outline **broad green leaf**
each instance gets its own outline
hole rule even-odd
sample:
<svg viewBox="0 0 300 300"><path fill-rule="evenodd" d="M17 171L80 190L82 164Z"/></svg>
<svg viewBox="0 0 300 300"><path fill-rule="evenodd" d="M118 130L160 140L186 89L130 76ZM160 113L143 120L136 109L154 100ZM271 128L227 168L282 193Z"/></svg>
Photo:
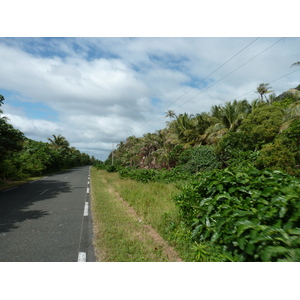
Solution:
<svg viewBox="0 0 300 300"><path fill-rule="evenodd" d="M224 188L223 189L223 184L218 184L217 187L216 187L219 192L222 192Z"/></svg>
<svg viewBox="0 0 300 300"><path fill-rule="evenodd" d="M254 254L255 246L255 245L251 243L247 243L245 251L247 254L252 255Z"/></svg>
<svg viewBox="0 0 300 300"><path fill-rule="evenodd" d="M220 232L216 232L212 235L211 240L212 244L213 243L217 241L220 237L222 234Z"/></svg>
<svg viewBox="0 0 300 300"><path fill-rule="evenodd" d="M288 249L284 247L280 246L268 246L262 251L261 255L261 259L265 262L268 262L274 255L275 257L283 254L289 251L288 250Z"/></svg>
<svg viewBox="0 0 300 300"><path fill-rule="evenodd" d="M262 192L261 195L265 197L268 197L272 194L274 187L269 187L265 188Z"/></svg>
<svg viewBox="0 0 300 300"><path fill-rule="evenodd" d="M255 224L250 221L246 220L244 221L240 221L236 223L237 227L237 237L239 237L244 231L248 229L256 227L255 226Z"/></svg>
<svg viewBox="0 0 300 300"><path fill-rule="evenodd" d="M237 189L237 187L230 187L228 190L228 191L230 194L235 192Z"/></svg>
<svg viewBox="0 0 300 300"><path fill-rule="evenodd" d="M238 237L237 242L239 246L242 250L245 250L245 246L247 242L245 238L243 237L240 238L239 239Z"/></svg>
<svg viewBox="0 0 300 300"><path fill-rule="evenodd" d="M197 226L196 226L194 230L192 232L192 238L196 238L199 234L201 234L203 227L203 225L201 224Z"/></svg>
<svg viewBox="0 0 300 300"><path fill-rule="evenodd" d="M205 223L207 227L210 227L211 225L209 218L206 218L206 223Z"/></svg>
<svg viewBox="0 0 300 300"><path fill-rule="evenodd" d="M207 209L207 215L209 215L213 209L214 207L214 205L213 204L209 205L209 207Z"/></svg>
<svg viewBox="0 0 300 300"><path fill-rule="evenodd" d="M200 202L200 206L204 206L207 202L211 201L212 199L213 198L209 197L204 199Z"/></svg>
<svg viewBox="0 0 300 300"><path fill-rule="evenodd" d="M221 199L226 199L231 200L232 198L229 194L225 193L221 193L223 194L219 194L214 197L214 198L215 201L219 201Z"/></svg>
<svg viewBox="0 0 300 300"><path fill-rule="evenodd" d="M290 234L295 235L300 235L300 228L291 228L293 229L289 229L286 231Z"/></svg>
<svg viewBox="0 0 300 300"><path fill-rule="evenodd" d="M286 207L281 207L279 214L279 217L282 218L283 218L288 210L288 208Z"/></svg>

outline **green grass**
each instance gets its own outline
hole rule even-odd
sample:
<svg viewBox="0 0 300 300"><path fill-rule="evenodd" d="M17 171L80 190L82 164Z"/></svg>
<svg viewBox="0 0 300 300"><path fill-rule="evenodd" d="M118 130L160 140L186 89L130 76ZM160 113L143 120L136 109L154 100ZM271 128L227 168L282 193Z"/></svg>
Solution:
<svg viewBox="0 0 300 300"><path fill-rule="evenodd" d="M120 195L125 200L134 208L142 219L147 224L151 224L158 232L163 233L166 219L170 221L174 221L178 219L179 213L178 209L172 201L173 197L178 194L178 190L174 185L156 182L143 183L128 179L129 180L124 180L116 179L117 173L113 178L106 177L108 181Z"/></svg>
<svg viewBox="0 0 300 300"><path fill-rule="evenodd" d="M178 213L176 208L170 199L177 191L175 187L171 185L166 190L165 185L155 184L147 187L143 184L137 183L131 180L121 180L117 173L110 173L92 168L91 173L92 208L96 237L94 243L97 255L99 261L126 262L154 262L171 261L166 252L166 247L149 233L149 224L159 232L164 225L166 213L170 217L176 217ZM132 207L134 207L136 213L133 212ZM125 199L120 199L119 195L123 198Z"/></svg>

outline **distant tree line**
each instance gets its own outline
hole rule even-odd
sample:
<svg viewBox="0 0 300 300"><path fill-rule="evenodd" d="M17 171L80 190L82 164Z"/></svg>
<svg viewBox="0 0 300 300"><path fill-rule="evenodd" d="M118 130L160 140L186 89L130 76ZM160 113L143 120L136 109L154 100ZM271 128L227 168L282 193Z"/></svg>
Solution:
<svg viewBox="0 0 300 300"><path fill-rule="evenodd" d="M300 176L300 85L277 96L273 93L269 84L262 84L257 87L256 92L260 97L250 103L245 99L239 101L235 100L221 104L212 106L209 112L190 114L184 113L177 115L172 110L166 111L166 117L170 118L166 123L166 127L153 133L146 133L141 137L130 136L125 141L121 141L113 152L115 166L150 169L169 169L177 168L195 173L204 170L209 170L217 168L222 169L229 166L252 165L260 169L280 169L292 175ZM111 165L112 152L104 164Z"/></svg>
<svg viewBox="0 0 300 300"><path fill-rule="evenodd" d="M47 143L39 141L35 141L26 137L20 130L16 129L10 124L8 123L8 119L2 116L3 112L0 108L0 180L21 180L33 176L37 176L77 166L92 164L98 161L93 157L91 157L87 154L81 152L70 145L66 138L60 135L53 135L52 138L48 138L49 142ZM4 97L0 94L0 107L3 105Z"/></svg>

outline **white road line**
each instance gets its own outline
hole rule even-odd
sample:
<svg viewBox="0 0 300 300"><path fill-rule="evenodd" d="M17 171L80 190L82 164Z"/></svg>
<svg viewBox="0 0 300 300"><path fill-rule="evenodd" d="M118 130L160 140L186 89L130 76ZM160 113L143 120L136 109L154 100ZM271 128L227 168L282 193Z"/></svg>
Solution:
<svg viewBox="0 0 300 300"><path fill-rule="evenodd" d="M45 190L41 193L39 194L41 195L48 191L50 189L47 189Z"/></svg>
<svg viewBox="0 0 300 300"><path fill-rule="evenodd" d="M84 252L79 252L78 258L78 262L86 262L86 253Z"/></svg>
<svg viewBox="0 0 300 300"><path fill-rule="evenodd" d="M87 187L87 194L90 192L89 187Z"/></svg>
<svg viewBox="0 0 300 300"><path fill-rule="evenodd" d="M35 182L39 180L33 180L35 181L31 181L30 184Z"/></svg>
<svg viewBox="0 0 300 300"><path fill-rule="evenodd" d="M69 178L68 177L68 176L64 178L65 179Z"/></svg>
<svg viewBox="0 0 300 300"><path fill-rule="evenodd" d="M84 213L83 215L86 216L88 216L88 212L89 204L88 202L85 202Z"/></svg>
<svg viewBox="0 0 300 300"><path fill-rule="evenodd" d="M17 186L12 188L2 191L4 192L7 192L12 190L18 188Z"/></svg>
<svg viewBox="0 0 300 300"><path fill-rule="evenodd" d="M88 181L87 183L89 186L90 182L90 181Z"/></svg>

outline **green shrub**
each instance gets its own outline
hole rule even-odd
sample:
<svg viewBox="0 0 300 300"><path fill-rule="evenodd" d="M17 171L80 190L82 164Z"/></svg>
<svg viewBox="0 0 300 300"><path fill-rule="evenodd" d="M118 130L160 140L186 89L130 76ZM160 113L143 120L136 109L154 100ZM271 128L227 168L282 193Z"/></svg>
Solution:
<svg viewBox="0 0 300 300"><path fill-rule="evenodd" d="M241 132L229 132L220 140L216 148L216 153L223 166L236 165L242 165L253 164L257 158L258 152L254 150L256 146L249 136Z"/></svg>
<svg viewBox="0 0 300 300"><path fill-rule="evenodd" d="M106 171L109 172L117 172L118 170L118 168L114 165L110 165L106 166Z"/></svg>
<svg viewBox="0 0 300 300"><path fill-rule="evenodd" d="M233 261L300 261L300 180L282 172L244 168L229 168L224 170L218 170L199 176L199 180L184 186L181 194L174 199L179 207L186 226L191 230L194 241L198 243L209 243L222 247L222 254L226 256Z"/></svg>
<svg viewBox="0 0 300 300"><path fill-rule="evenodd" d="M179 160L179 164L184 171L194 173L216 169L221 167L221 163L216 154L213 146L205 145L207 146L202 146L193 148L186 150L180 155Z"/></svg>
<svg viewBox="0 0 300 300"><path fill-rule="evenodd" d="M120 178L124 179L128 178L145 183L151 181L155 181L167 183L171 183L189 180L195 178L195 175L192 174L188 172L182 170L181 167L176 167L170 170L162 169L163 170L151 169L136 169L127 167L125 168L119 168L118 173L119 171Z"/></svg>

